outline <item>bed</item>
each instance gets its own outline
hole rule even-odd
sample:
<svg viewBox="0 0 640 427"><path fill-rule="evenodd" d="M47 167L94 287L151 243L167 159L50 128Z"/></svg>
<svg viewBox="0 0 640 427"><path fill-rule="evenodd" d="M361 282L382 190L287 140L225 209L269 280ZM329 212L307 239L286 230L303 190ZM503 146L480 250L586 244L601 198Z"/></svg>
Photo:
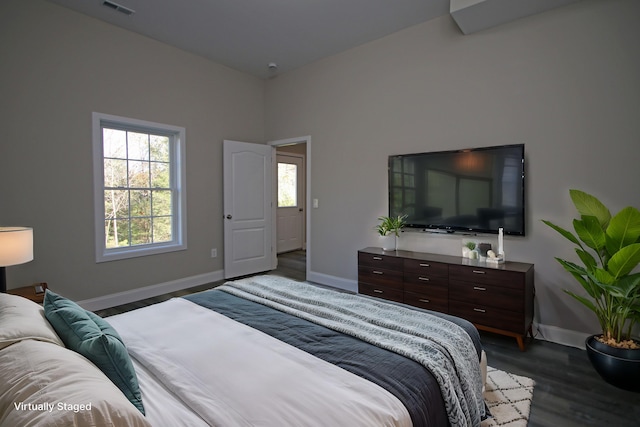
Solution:
<svg viewBox="0 0 640 427"><path fill-rule="evenodd" d="M217 288L102 319L50 291L45 298L45 308L20 297L0 294L0 426L30 425L226 426L478 426L486 411L482 398L483 374L482 351L478 332L468 321L366 297L343 293L267 274L231 282Z"/></svg>

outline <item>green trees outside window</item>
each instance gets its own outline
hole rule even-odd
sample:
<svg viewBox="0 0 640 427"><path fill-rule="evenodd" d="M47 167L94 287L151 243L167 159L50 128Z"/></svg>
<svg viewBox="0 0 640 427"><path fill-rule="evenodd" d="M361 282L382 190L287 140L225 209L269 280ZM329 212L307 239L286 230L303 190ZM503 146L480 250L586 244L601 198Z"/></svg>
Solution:
<svg viewBox="0 0 640 427"><path fill-rule="evenodd" d="M113 248L167 242L173 240L173 193L171 187L171 148L169 136L143 132L137 132L113 128L102 127L104 162L104 224L106 248Z"/></svg>

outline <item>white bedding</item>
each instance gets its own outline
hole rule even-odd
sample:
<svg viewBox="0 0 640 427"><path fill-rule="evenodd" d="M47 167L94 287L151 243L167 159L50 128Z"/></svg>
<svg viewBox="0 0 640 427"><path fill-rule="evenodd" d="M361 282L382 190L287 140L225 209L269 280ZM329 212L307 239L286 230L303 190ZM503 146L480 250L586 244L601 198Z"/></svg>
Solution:
<svg viewBox="0 0 640 427"><path fill-rule="evenodd" d="M108 322L118 330L134 360L149 421L155 426L199 425L195 414L167 418L164 413L182 413L185 405L207 424L226 427L239 426L318 426L337 425L360 426L411 426L409 413L397 398L379 386L258 331L184 299L173 299L165 302L108 318ZM169 404L173 410L166 409Z"/></svg>
<svg viewBox="0 0 640 427"><path fill-rule="evenodd" d="M146 419L151 426L200 427L209 427L210 425L194 412L177 396L172 392L157 378L135 359L132 359L139 383L143 401L145 405Z"/></svg>

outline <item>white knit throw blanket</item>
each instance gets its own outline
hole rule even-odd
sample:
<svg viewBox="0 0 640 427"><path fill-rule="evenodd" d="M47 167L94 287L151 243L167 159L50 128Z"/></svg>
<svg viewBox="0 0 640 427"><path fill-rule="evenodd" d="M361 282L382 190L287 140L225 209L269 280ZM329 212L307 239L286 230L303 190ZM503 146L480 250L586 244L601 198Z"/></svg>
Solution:
<svg viewBox="0 0 640 427"><path fill-rule="evenodd" d="M420 363L430 371L438 382L451 426L479 426L484 413L481 370L476 350L468 334L458 325L434 315L358 295L343 293L273 275L264 275L225 283L216 289L256 302L310 321L402 355Z"/></svg>

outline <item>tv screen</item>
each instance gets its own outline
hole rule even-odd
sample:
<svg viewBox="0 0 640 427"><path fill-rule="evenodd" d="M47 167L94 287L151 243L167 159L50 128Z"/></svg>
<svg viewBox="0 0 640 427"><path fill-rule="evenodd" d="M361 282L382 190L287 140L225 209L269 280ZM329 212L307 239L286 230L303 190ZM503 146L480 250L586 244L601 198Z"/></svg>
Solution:
<svg viewBox="0 0 640 427"><path fill-rule="evenodd" d="M407 215L407 226L427 230L462 231L478 233L498 233L498 228L503 228L505 234L525 236L524 193L524 144L518 144L460 150L389 156L389 204L390 216Z"/></svg>

